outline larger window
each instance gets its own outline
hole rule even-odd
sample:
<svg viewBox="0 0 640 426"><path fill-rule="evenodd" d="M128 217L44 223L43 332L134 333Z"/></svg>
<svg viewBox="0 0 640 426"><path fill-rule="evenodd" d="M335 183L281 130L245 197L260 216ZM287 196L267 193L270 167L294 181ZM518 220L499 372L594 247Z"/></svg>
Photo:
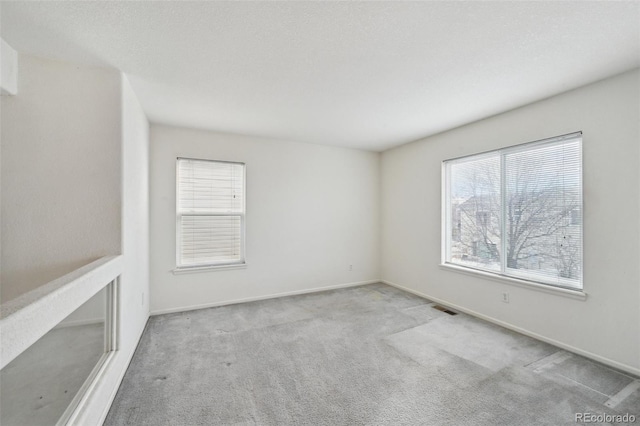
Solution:
<svg viewBox="0 0 640 426"><path fill-rule="evenodd" d="M545 284L573 289L582 289L582 182L581 153L582 133L571 134L444 162L445 185L444 262L451 264Z"/></svg>
<svg viewBox="0 0 640 426"><path fill-rule="evenodd" d="M181 269L233 265L241 265L245 263L244 248L245 202L245 165L238 163L178 158L177 163L177 267Z"/></svg>

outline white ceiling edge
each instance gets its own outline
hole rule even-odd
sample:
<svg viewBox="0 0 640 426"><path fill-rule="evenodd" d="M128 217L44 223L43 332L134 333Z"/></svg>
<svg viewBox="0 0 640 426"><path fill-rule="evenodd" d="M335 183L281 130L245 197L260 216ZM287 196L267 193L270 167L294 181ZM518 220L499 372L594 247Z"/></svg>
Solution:
<svg viewBox="0 0 640 426"><path fill-rule="evenodd" d="M514 100L513 105L492 112L480 114L439 126L430 133L422 133L418 131L414 134L409 134L401 139L374 147L366 146L366 142L361 144L348 142L336 143L327 142L320 140L307 140L293 138L286 134L280 135L276 133L263 133L259 131L252 132L245 128L228 128L212 127L205 121L199 121L195 118L190 117L176 118L169 116L165 117L161 115L156 117L145 112L150 123L154 125L183 128L200 131L257 138L275 141L281 141L310 144L345 148L364 151L377 152L381 153L405 145L416 142L469 125L476 123L532 105L585 87L609 79L640 69L640 67L636 66L625 70L583 82L575 86L569 87L564 87L559 91L552 91L548 94L518 102ZM130 80L132 76L127 76Z"/></svg>
<svg viewBox="0 0 640 426"><path fill-rule="evenodd" d="M519 103L506 109L497 111L487 115L483 115L469 121L465 121L453 126L409 140L391 146L377 151L382 152L411 143L416 142L458 129L470 125L494 118L514 111L564 95L574 91L578 91L586 87L633 72L640 71L640 66L635 66L628 69L598 78L592 81L590 80L584 83L574 87L567 88L561 91L552 93L547 96L540 97L524 103ZM640 79L638 82L640 87Z"/></svg>
<svg viewBox="0 0 640 426"><path fill-rule="evenodd" d="M547 95L519 101L514 100L513 105L485 114L481 114L440 126L430 133L422 133L410 134L404 138L388 144L384 144L377 148L361 147L356 143L350 144L298 139L275 133L266 134L258 131L254 132L249 131L245 128L228 128L210 127L206 121L198 121L197 117L184 117L177 119L173 117L155 116L147 114L147 118L151 124L178 127L209 132L251 137L272 140L323 145L375 152L382 152L408 144L416 142L472 124L535 104L585 87L612 78L640 69L637 65L628 69L603 76L596 79L578 83L574 86L561 88L560 91L552 91ZM149 90L143 82L138 82L142 90ZM202 110L208 109L205 105ZM127 76L131 82L132 77Z"/></svg>

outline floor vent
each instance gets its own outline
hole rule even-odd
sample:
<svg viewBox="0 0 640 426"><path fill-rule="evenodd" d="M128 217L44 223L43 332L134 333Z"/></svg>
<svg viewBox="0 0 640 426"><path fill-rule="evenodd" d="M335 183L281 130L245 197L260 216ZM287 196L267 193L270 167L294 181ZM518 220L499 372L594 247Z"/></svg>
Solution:
<svg viewBox="0 0 640 426"><path fill-rule="evenodd" d="M457 315L457 312L452 311L445 307L440 305L435 305L431 308L441 311L450 315Z"/></svg>

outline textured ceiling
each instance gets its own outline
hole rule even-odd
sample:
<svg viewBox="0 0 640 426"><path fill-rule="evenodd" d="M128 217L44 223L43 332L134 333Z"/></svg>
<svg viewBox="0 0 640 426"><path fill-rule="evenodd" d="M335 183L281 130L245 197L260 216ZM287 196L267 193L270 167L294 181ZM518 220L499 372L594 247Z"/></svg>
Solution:
<svg viewBox="0 0 640 426"><path fill-rule="evenodd" d="M1 2L1 36L20 52L72 61L114 67L127 73L150 121L238 133L374 150L380 150L445 130L640 66L640 2L257 2L174 2Z"/></svg>

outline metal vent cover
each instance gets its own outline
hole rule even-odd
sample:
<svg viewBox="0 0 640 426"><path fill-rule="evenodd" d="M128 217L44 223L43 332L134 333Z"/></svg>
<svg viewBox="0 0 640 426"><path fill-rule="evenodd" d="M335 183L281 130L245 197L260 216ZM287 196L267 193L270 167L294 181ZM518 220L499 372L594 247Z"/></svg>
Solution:
<svg viewBox="0 0 640 426"><path fill-rule="evenodd" d="M432 308L437 310L441 311L450 315L457 315L457 312L455 312L441 305L433 305Z"/></svg>

